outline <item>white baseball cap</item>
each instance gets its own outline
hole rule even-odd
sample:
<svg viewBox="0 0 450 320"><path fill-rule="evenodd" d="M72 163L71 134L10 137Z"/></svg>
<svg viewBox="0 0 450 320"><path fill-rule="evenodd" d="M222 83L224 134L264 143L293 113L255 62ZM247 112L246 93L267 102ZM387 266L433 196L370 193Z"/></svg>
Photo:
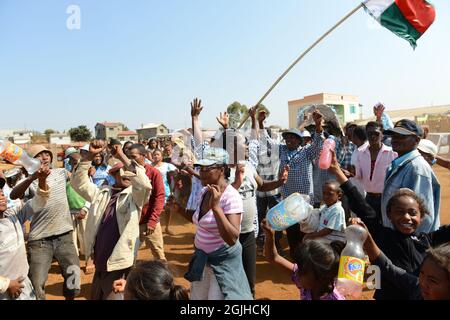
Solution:
<svg viewBox="0 0 450 320"><path fill-rule="evenodd" d="M422 151L423 153L430 154L434 157L436 157L438 150L437 146L430 140L425 139L421 139L421 140L418 146L418 150Z"/></svg>

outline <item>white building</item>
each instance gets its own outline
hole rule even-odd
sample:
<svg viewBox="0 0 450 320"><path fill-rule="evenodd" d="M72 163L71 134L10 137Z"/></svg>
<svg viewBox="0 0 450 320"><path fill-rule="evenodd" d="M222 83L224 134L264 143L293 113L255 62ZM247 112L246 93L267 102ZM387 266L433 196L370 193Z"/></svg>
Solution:
<svg viewBox="0 0 450 320"><path fill-rule="evenodd" d="M336 111L337 117L342 127L348 122L353 122L362 119L362 106L359 102L359 98L356 96L341 94L321 93L309 96L306 96L302 99L290 101L288 102L289 114L289 124L290 128L297 127L297 118L300 111L306 107L313 105L327 105L331 107Z"/></svg>
<svg viewBox="0 0 450 320"><path fill-rule="evenodd" d="M30 143L33 136L33 134L31 131L25 130L17 130L19 131L14 131L13 135L13 139L15 144L26 144Z"/></svg>
<svg viewBox="0 0 450 320"><path fill-rule="evenodd" d="M63 133L62 134L58 133L56 134L51 134L50 137L50 144L61 145L71 145L72 141L71 140L70 135Z"/></svg>

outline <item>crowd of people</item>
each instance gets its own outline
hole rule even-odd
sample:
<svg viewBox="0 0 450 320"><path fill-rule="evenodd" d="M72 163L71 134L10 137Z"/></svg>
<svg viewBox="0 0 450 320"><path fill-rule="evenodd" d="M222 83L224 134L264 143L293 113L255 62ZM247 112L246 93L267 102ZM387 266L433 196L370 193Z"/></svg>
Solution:
<svg viewBox="0 0 450 320"><path fill-rule="evenodd" d="M427 137L427 131L412 121L405 119L392 124L382 104L374 107L375 120L363 126L347 123L343 131L327 120L317 108L301 126L283 132L280 139L267 126L267 110L256 106L250 109L251 129L245 131L230 127L229 115L225 112L216 117L220 127L212 138L205 140L199 123L203 108L201 100L193 99L190 110L192 125L189 136L180 135L165 143L156 139L122 144L116 140L94 140L80 149L67 148L63 168L53 167L53 153L43 146L35 145L26 151L42 163L41 169L30 175L24 170L6 178L0 170L0 300L45 300L45 286L53 259L57 261L64 279L63 296L71 301L81 293L81 256L84 260L84 273L94 273L90 296L91 300L106 300L119 296L126 300L252 300L255 296L257 256L265 256L268 262L280 265L299 289L301 300L342 300L346 298L336 288L340 256L346 241L344 230L354 223L365 228L369 235L363 246L369 261L381 269L381 287L373 295L376 300L407 299L450 300L450 227L440 225L441 187L433 169L434 164L450 168L448 160L437 155L437 147ZM175 285L172 269L166 260L163 232L168 236L176 234L170 229L171 217L176 213L195 225L194 250L185 277L191 284L190 289ZM265 219L269 210L294 193L303 194L318 213L316 226L299 223L276 233ZM318 161L325 139L334 139L336 145L331 166L326 170L319 168ZM137 253L142 244L151 250L153 260L137 262ZM286 253L281 241L285 235L289 246ZM167 223L164 229L161 225L162 215ZM23 226L30 220L29 233Z"/></svg>

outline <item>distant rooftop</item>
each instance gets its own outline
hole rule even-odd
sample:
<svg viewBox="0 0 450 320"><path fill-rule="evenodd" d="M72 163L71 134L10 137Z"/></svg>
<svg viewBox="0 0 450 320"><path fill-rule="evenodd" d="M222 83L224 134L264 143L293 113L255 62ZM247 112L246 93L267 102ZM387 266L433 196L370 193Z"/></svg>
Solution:
<svg viewBox="0 0 450 320"><path fill-rule="evenodd" d="M106 127L114 127L119 126L124 124L117 122L101 122L103 123L98 123L96 124L100 124Z"/></svg>
<svg viewBox="0 0 450 320"><path fill-rule="evenodd" d="M136 135L138 134L134 131L122 131L118 133L118 136L125 136Z"/></svg>
<svg viewBox="0 0 450 320"><path fill-rule="evenodd" d="M142 125L142 127L137 130L142 129L147 129L156 128L160 126L163 126L167 128L164 124L160 123L148 123L150 124Z"/></svg>

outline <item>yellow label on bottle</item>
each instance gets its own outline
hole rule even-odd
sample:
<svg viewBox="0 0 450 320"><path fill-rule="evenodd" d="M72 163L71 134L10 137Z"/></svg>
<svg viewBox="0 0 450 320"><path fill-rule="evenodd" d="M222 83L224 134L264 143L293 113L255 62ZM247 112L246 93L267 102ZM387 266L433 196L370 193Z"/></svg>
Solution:
<svg viewBox="0 0 450 320"><path fill-rule="evenodd" d="M363 284L364 280L365 265L365 261L354 257L342 256L340 260L339 272L338 273L338 278L351 280L361 284Z"/></svg>
<svg viewBox="0 0 450 320"><path fill-rule="evenodd" d="M11 143L7 143L5 149L0 155L2 158L12 163L13 163L20 159L22 155L23 151L23 149L16 145Z"/></svg>

